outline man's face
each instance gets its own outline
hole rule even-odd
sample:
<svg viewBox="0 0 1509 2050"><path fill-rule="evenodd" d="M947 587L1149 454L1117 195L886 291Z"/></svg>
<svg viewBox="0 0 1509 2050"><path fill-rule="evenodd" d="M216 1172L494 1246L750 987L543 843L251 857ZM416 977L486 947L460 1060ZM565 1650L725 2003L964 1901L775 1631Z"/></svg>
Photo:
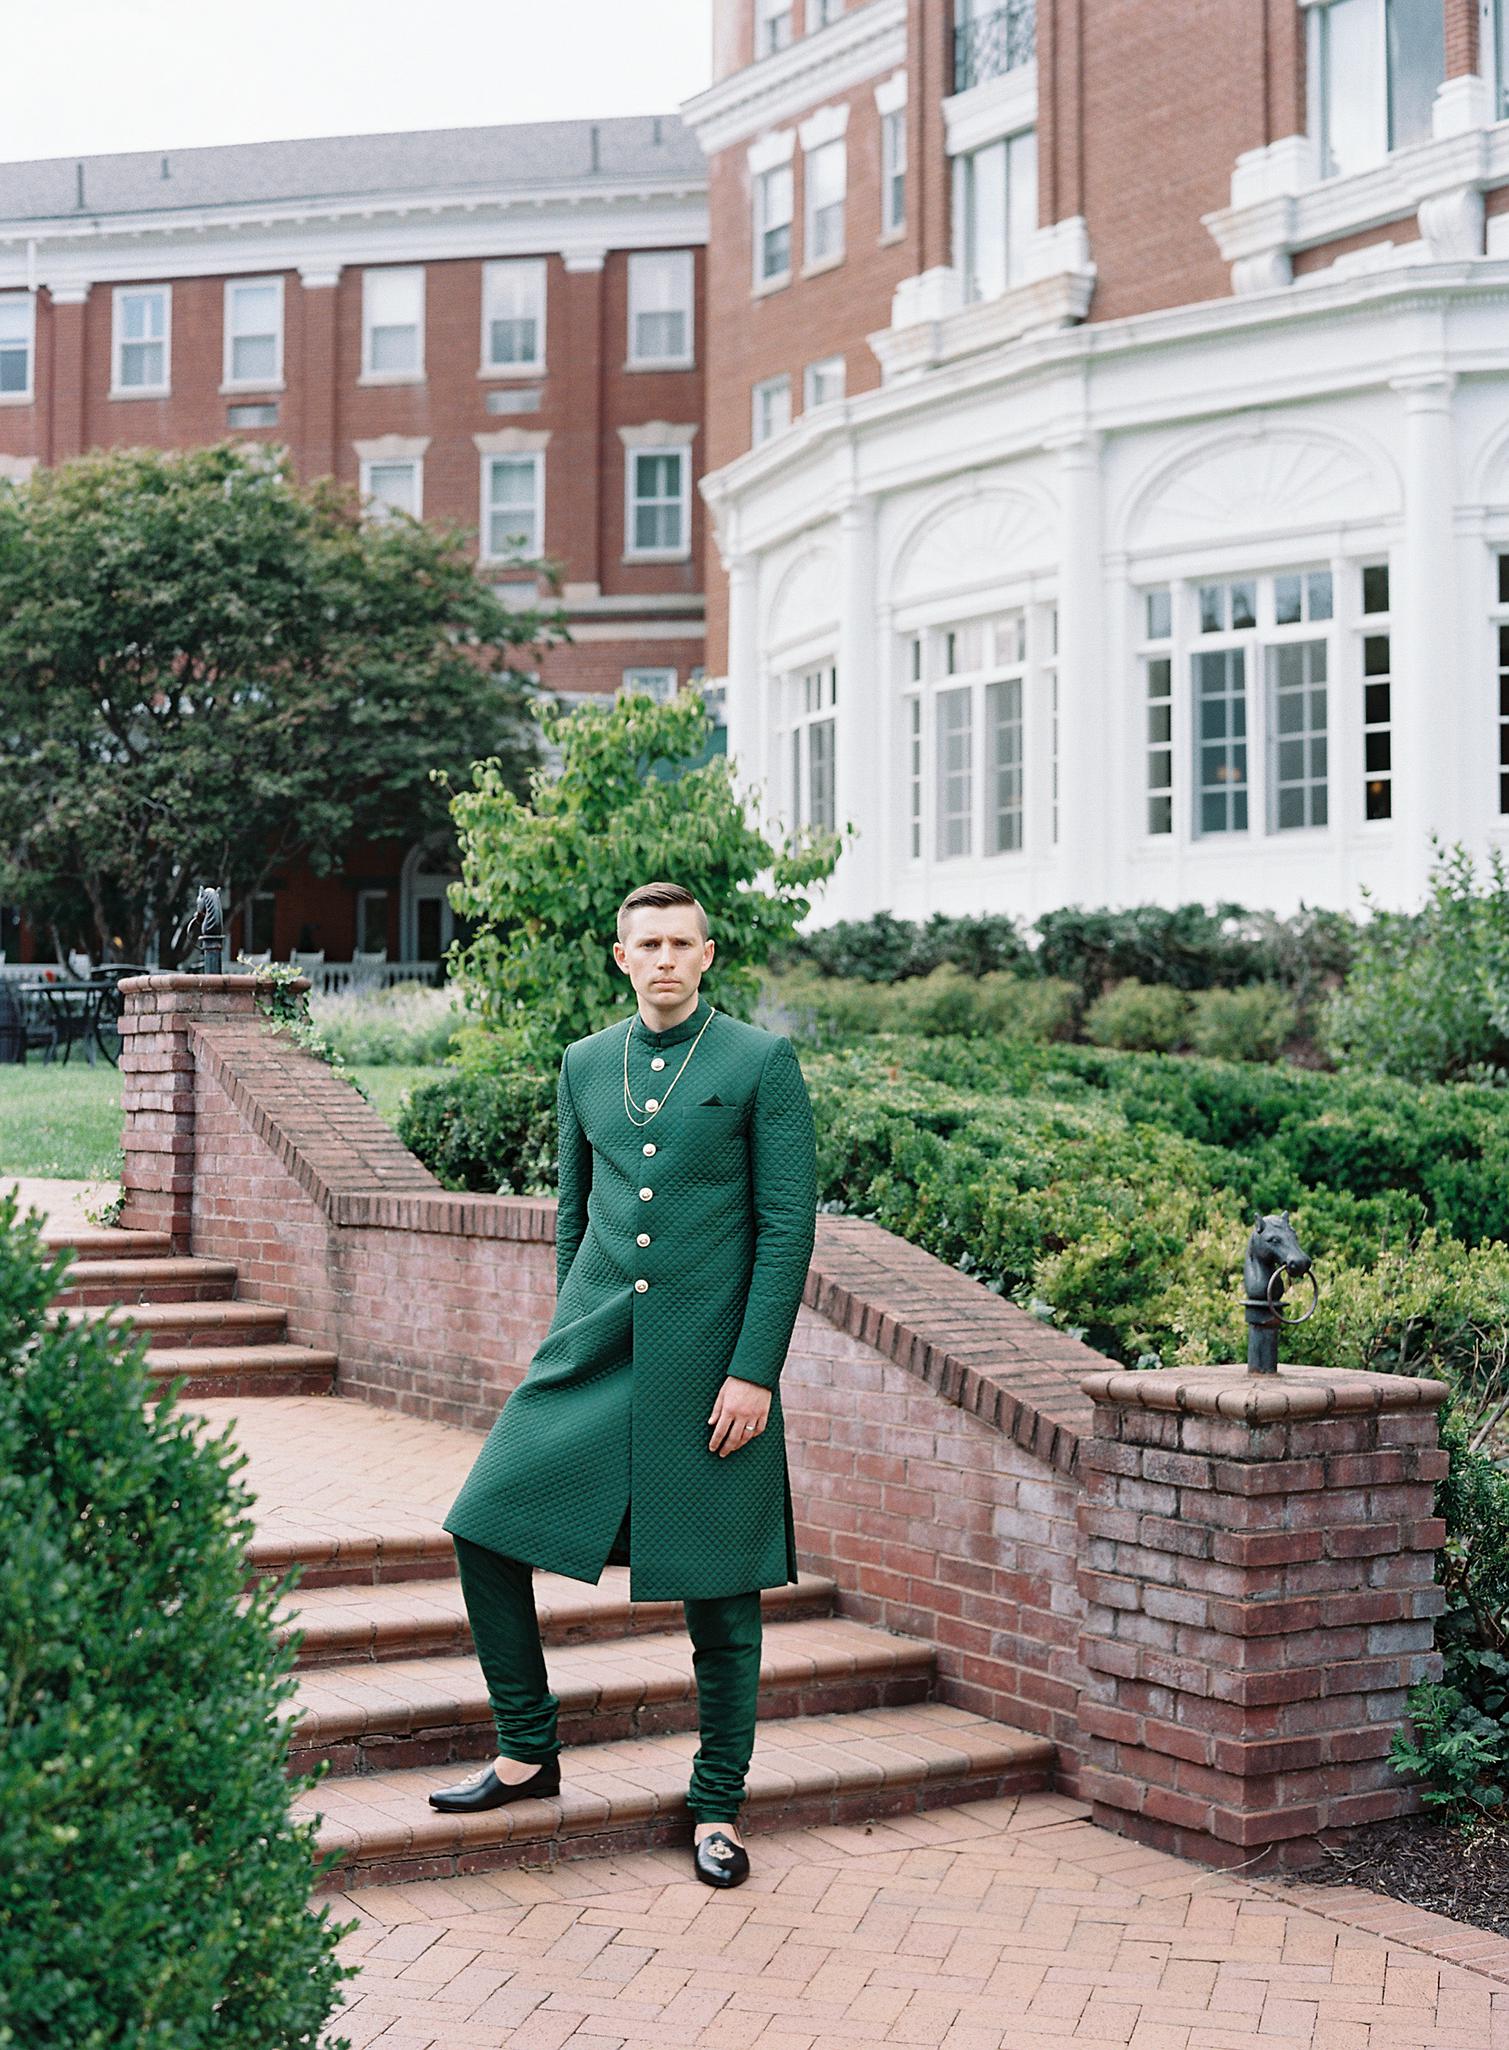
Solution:
<svg viewBox="0 0 1509 2050"><path fill-rule="evenodd" d="M625 917L625 939L614 943L615 960L629 975L641 1002L664 1009L673 1009L695 995L702 975L713 959L715 942L701 939L696 909L688 904L666 907L638 906Z"/></svg>

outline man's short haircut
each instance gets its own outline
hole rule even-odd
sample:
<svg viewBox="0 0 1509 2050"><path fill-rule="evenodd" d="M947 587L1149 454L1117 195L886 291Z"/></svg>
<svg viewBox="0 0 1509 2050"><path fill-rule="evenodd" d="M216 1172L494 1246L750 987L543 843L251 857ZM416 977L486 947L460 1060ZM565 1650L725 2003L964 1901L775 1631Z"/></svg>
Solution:
<svg viewBox="0 0 1509 2050"><path fill-rule="evenodd" d="M623 942L627 915L633 910L642 907L665 908L690 904L696 911L699 929L704 943L709 937L709 926L705 909L690 891L683 886L670 881L655 881L636 888L621 902L616 919L617 938Z"/></svg>

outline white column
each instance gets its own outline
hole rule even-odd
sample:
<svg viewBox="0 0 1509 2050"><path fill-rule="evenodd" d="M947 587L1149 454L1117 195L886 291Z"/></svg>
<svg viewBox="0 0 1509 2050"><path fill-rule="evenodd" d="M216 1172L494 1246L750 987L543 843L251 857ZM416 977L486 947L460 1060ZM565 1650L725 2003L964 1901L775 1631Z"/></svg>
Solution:
<svg viewBox="0 0 1509 2050"><path fill-rule="evenodd" d="M1399 856L1396 872L1403 905L1413 908L1423 902L1432 859L1431 830L1447 844L1462 831L1462 797L1472 788L1491 735L1468 733L1460 709L1476 695L1461 689L1453 527L1455 493L1452 409L1454 376L1444 372L1401 377L1391 384L1404 401L1404 534L1391 600L1394 619L1393 744L1395 837Z"/></svg>
<svg viewBox="0 0 1509 2050"><path fill-rule="evenodd" d="M837 662L836 828L841 831L850 820L858 830L846 841L825 897L834 918L863 918L890 906L886 880L892 855L886 837L895 830L895 818L886 801L886 734L890 711L886 663L877 642L876 510L873 498L857 497L844 504L839 517L839 616Z"/></svg>
<svg viewBox="0 0 1509 2050"><path fill-rule="evenodd" d="M753 557L737 552L726 559L728 586L728 639L725 713L727 753L734 765L735 788L749 793L750 821L758 827L765 816L764 793L759 790L768 753L768 737L761 731L765 702L760 686L757 614L757 568Z"/></svg>
<svg viewBox="0 0 1509 2050"><path fill-rule="evenodd" d="M1106 695L1103 677L1104 643L1100 468L1101 435L1078 428L1048 441L1047 446L1058 454L1058 484L1060 503L1058 595L1059 790L1058 903L1098 907L1108 903L1113 856L1108 821L1112 815Z"/></svg>

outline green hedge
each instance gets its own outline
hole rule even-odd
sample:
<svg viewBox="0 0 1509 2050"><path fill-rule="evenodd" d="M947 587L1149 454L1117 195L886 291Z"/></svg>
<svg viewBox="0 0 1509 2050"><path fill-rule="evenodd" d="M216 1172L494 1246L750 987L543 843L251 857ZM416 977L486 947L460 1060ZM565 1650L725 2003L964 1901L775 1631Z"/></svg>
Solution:
<svg viewBox="0 0 1509 2050"><path fill-rule="evenodd" d="M19 1222L14 1195L0 1205L0 2050L211 2050L281 2050L311 2043L336 2005L337 1939L359 1925L309 1911L310 1882L331 1860L313 1860L313 1823L289 1821L289 1799L325 1774L289 1779L287 1701L298 1637L279 1643L272 1614L297 1571L241 1606L251 1497L234 1475L247 1455L226 1456L226 1437L201 1441L196 1418L153 1396L143 1362L145 1340L130 1327L45 1315L66 1260L44 1261L35 1211Z"/></svg>

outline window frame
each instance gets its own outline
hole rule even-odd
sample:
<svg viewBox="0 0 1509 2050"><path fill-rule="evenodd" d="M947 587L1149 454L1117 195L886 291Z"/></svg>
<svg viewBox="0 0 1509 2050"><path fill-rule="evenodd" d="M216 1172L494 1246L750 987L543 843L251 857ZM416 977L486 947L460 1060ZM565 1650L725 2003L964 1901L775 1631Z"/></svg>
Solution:
<svg viewBox="0 0 1509 2050"><path fill-rule="evenodd" d="M285 280L282 274L229 277L225 280L222 309L223 350L221 393L226 394L281 391L285 389ZM237 293L243 290L273 288L276 300L275 325L271 331L274 345L274 369L267 378L236 378L234 371L235 342L241 339L258 338L268 330L256 330L253 336L243 337L233 325L232 309Z"/></svg>
<svg viewBox="0 0 1509 2050"><path fill-rule="evenodd" d="M751 386L751 449L761 447L788 430L795 416L791 409L792 383L790 372L782 372L757 381ZM786 406L786 418L783 424L764 433L760 431L762 394L775 391L784 387Z"/></svg>
<svg viewBox="0 0 1509 2050"><path fill-rule="evenodd" d="M1396 0L1360 0L1372 9L1370 66L1372 90L1377 94L1377 105L1371 108L1369 154L1342 167L1335 159L1333 146L1332 77L1335 62L1331 53L1331 27L1335 9L1359 0L1300 0L1307 14L1305 44L1307 87L1306 129L1314 144L1317 175L1322 182L1361 174L1384 164L1395 151L1431 139L1429 120L1419 133L1403 138L1396 132L1399 107L1396 76L1391 61L1391 10ZM1442 77L1432 89L1432 98L1445 76L1444 22L1442 40ZM1346 66L1348 78L1356 77L1356 66Z"/></svg>
<svg viewBox="0 0 1509 2050"><path fill-rule="evenodd" d="M408 513L416 519L422 518L424 457L420 456L359 457L359 488L364 510L370 518L387 519L396 511ZM371 475L374 470L408 468L413 476L413 506L395 507L390 501L378 498L371 490Z"/></svg>
<svg viewBox="0 0 1509 2050"><path fill-rule="evenodd" d="M116 285L112 289L112 330L110 399L158 398L171 395L172 372L171 351L173 286L169 281L162 283ZM141 341L128 341L124 334L123 307L128 298L158 295L163 301L163 331L161 337L148 337ZM139 347L154 341L162 348L162 381L153 385L123 383L121 377L123 349L128 346Z"/></svg>
<svg viewBox="0 0 1509 2050"><path fill-rule="evenodd" d="M899 629L896 640L901 710L899 807L908 850L903 859L917 869L1025 862L1056 832L1056 760L1043 751L1053 741L1051 696L1057 685L1056 603L1028 587L975 602L977 607ZM963 768L945 769L943 747L950 731L967 736ZM967 803L946 813L943 807L945 774L958 778ZM1001 757L1002 735L1015 736L1006 758ZM948 729L949 708L962 716Z"/></svg>
<svg viewBox="0 0 1509 2050"><path fill-rule="evenodd" d="M420 264L381 264L364 266L362 272L361 337L361 369L358 382L364 385L394 385L424 383L426 375L427 265ZM375 330L369 311L368 281L376 276L410 275L418 279L418 304L414 326L416 338L416 364L414 368L378 369L372 364L372 341Z"/></svg>
<svg viewBox="0 0 1509 2050"><path fill-rule="evenodd" d="M1024 282L1026 247L1036 229L1039 200L1036 123L1018 127L953 156L954 249L966 306L998 298ZM1000 150L1003 179L1001 216L1006 235L1000 288L987 292L979 289L980 267L978 259L980 199L980 160ZM1020 144L1030 151L1032 170L1030 189L1018 199L1019 174L1015 169Z"/></svg>
<svg viewBox="0 0 1509 2050"><path fill-rule="evenodd" d="M668 680L668 687L661 693L650 691L643 693L651 696L658 703L668 703L676 695L678 684L678 669L668 665L641 664L628 666L621 673L621 680L616 697L634 693L639 687L630 680L649 676Z"/></svg>
<svg viewBox="0 0 1509 2050"><path fill-rule="evenodd" d="M479 563L490 565L514 565L535 560L543 555L545 534L545 450L489 451L480 457ZM534 473L533 518L535 532L533 545L526 550L495 552L492 547L492 499L491 486L493 466L500 463L532 465Z"/></svg>
<svg viewBox="0 0 1509 2050"><path fill-rule="evenodd" d="M846 357L840 352L809 363L803 369L803 408L804 414L824 405L841 403L846 396ZM827 397L820 396L817 389L817 379L822 374L836 371L840 388Z"/></svg>
<svg viewBox="0 0 1509 2050"><path fill-rule="evenodd" d="M825 140L803 151L803 275L833 267L845 261L847 240L848 172L847 136L842 134ZM820 207L816 204L818 180L816 167L819 159L837 163L840 171L840 190ZM818 215L835 216L837 224L836 246L818 249Z"/></svg>
<svg viewBox="0 0 1509 2050"><path fill-rule="evenodd" d="M625 512L623 560L627 562L671 562L689 560L691 555L691 450L687 443L625 446ZM681 530L681 543L668 547L640 547L635 541L636 513L641 504L665 505L671 502L666 499L641 499L636 490L636 466L639 458L675 458L678 464L679 490L677 501Z"/></svg>
<svg viewBox="0 0 1509 2050"><path fill-rule="evenodd" d="M0 392L0 406L14 406L29 405L35 402L36 382L36 293L24 288L0 292L0 304L25 304L26 310L24 341L0 342L0 349L12 350L24 347L26 375L24 386L17 390Z"/></svg>
<svg viewBox="0 0 1509 2050"><path fill-rule="evenodd" d="M754 17L754 57L756 62L778 53L791 45L795 37L795 0L755 0Z"/></svg>
<svg viewBox="0 0 1509 2050"><path fill-rule="evenodd" d="M845 0L806 0L805 17L805 33L810 36L834 24L841 19L845 10Z"/></svg>
<svg viewBox="0 0 1509 2050"><path fill-rule="evenodd" d="M537 379L547 373L549 276L549 262L545 257L526 256L485 259L482 266L479 378L488 380ZM494 282L505 272L534 274L538 280L538 301L536 314L536 354L532 359L503 363L491 359Z"/></svg>
<svg viewBox="0 0 1509 2050"><path fill-rule="evenodd" d="M881 160L881 238L900 236L906 225L906 191L909 172L908 154L907 105L898 106L880 114ZM899 204L895 204L898 182L900 194Z"/></svg>
<svg viewBox="0 0 1509 2050"><path fill-rule="evenodd" d="M806 825L821 830L836 831L838 784L837 741L837 658L830 654L793 664L784 674L782 695L787 713L783 745L792 826L796 828ZM824 736L817 754L822 755L823 789L822 816L816 815L813 803L814 734L820 729Z"/></svg>
<svg viewBox="0 0 1509 2050"><path fill-rule="evenodd" d="M696 359L696 275L695 250L689 249L630 250L627 263L626 316L627 327L625 368L633 371L694 368ZM637 307L635 291L636 266L643 273L647 264L678 261L684 271L685 283L684 321L685 347L680 354L641 355L636 350L638 316L643 311L662 312L668 309Z"/></svg>
<svg viewBox="0 0 1509 2050"><path fill-rule="evenodd" d="M795 233L795 180L793 163L790 159L769 166L755 174L752 183L753 283L756 293L772 291L789 284L793 274ZM766 237L782 229L786 232L785 267L767 272L764 263ZM786 191L784 219L771 219L768 214L767 199L772 179L784 179Z"/></svg>

